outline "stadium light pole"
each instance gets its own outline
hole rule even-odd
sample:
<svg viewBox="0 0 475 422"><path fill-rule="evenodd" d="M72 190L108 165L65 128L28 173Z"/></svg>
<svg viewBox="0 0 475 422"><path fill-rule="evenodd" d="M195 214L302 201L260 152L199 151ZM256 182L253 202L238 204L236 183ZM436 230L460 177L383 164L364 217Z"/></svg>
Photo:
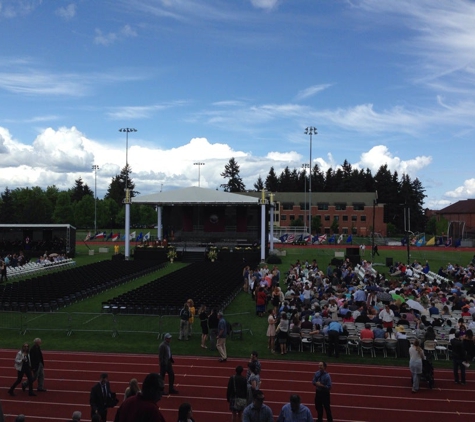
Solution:
<svg viewBox="0 0 475 422"><path fill-rule="evenodd" d="M122 128L118 131L126 133L126 169L125 192L125 197L124 201L125 207L125 259L129 261L130 253L130 210L131 200L130 191L128 183L128 134L134 132L138 131L134 128Z"/></svg>
<svg viewBox="0 0 475 422"><path fill-rule="evenodd" d="M308 211L306 210L307 206L307 191L306 184L307 176L305 173L304 184L304 195L305 193L304 199L305 209L304 216L305 222L304 227L305 233L307 233L308 215ZM301 165L301 168L304 169L304 173L309 167L309 164L305 163Z"/></svg>
<svg viewBox="0 0 475 422"><path fill-rule="evenodd" d="M199 181L198 187L200 187L200 172L201 166L203 166L206 164L203 162L194 162L196 163L192 163L196 166L198 166L198 183Z"/></svg>
<svg viewBox="0 0 475 422"><path fill-rule="evenodd" d="M92 165L92 170L94 171L95 187L94 196L95 194L94 203L94 234L98 233L97 232L97 170L99 170L99 166L97 165Z"/></svg>
<svg viewBox="0 0 475 422"><path fill-rule="evenodd" d="M318 134L317 130L318 129L312 126L310 126L305 129L304 133L310 137L310 147L309 168L309 221L310 235L312 232L312 213L311 204L312 202L311 197L312 191L311 187L312 173L312 136Z"/></svg>

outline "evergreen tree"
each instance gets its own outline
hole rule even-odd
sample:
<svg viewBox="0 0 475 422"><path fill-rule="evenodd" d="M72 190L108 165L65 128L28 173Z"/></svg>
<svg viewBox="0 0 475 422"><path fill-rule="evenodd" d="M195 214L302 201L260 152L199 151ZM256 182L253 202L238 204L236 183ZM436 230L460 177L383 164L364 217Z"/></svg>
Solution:
<svg viewBox="0 0 475 422"><path fill-rule="evenodd" d="M67 191L63 191L58 194L53 214L53 222L57 224L76 224L74 220L74 214L73 207L71 203L71 196Z"/></svg>
<svg viewBox="0 0 475 422"><path fill-rule="evenodd" d="M139 192L135 191L135 184L131 177L131 169L130 165L126 165L121 171L121 173L112 178L111 182L109 186L106 194L104 198L107 199L112 199L118 204L116 205L122 206L125 198L125 194L126 180L130 191L131 197L135 197Z"/></svg>
<svg viewBox="0 0 475 422"><path fill-rule="evenodd" d="M271 167L268 175L265 182L265 189L269 192L278 192L279 190L279 182L275 172L274 167Z"/></svg>
<svg viewBox="0 0 475 422"><path fill-rule="evenodd" d="M264 188L264 183L260 175L259 175L258 179L254 185L255 190L258 192L262 191Z"/></svg>
<svg viewBox="0 0 475 422"><path fill-rule="evenodd" d="M11 224L15 223L15 207L14 200L12 196L12 193L7 186L4 191L1 195L0 210L0 221L4 224Z"/></svg>
<svg viewBox="0 0 475 422"><path fill-rule="evenodd" d="M92 191L88 186L88 185L84 183L81 177L80 177L75 181L75 185L71 190L71 202L74 203L81 201L84 196L87 195L94 197L94 195Z"/></svg>
<svg viewBox="0 0 475 422"><path fill-rule="evenodd" d="M239 174L240 168L233 156L225 166L224 172L221 173L221 176L226 179L228 179L227 183L221 185L225 192L241 192L245 191L245 187Z"/></svg>

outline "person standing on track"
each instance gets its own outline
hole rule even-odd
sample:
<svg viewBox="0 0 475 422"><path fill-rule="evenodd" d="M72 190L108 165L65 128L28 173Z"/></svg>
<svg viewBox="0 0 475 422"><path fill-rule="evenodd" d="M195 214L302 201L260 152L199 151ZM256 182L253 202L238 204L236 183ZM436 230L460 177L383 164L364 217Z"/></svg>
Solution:
<svg viewBox="0 0 475 422"><path fill-rule="evenodd" d="M274 421L272 409L268 406L263 403L265 398L262 390L257 390L253 392L253 402L244 409L243 416L243 422L272 422Z"/></svg>
<svg viewBox="0 0 475 422"><path fill-rule="evenodd" d="M284 405L281 410L280 414L276 422L285 422L289 421L304 422L313 422L313 418L311 412L309 408L301 404L301 399L299 395L294 394L290 396L290 403Z"/></svg>
<svg viewBox="0 0 475 422"><path fill-rule="evenodd" d="M218 324L217 343L216 347L221 357L218 362L226 362L227 360L226 340L227 334L227 325L222 312L218 312L218 320L219 320Z"/></svg>
<svg viewBox="0 0 475 422"><path fill-rule="evenodd" d="M17 385L21 383L24 375L28 378L29 396L37 396L33 391L33 379L31 369L31 362L29 352L29 346L26 342L22 347L22 348L17 354L15 358L15 368L17 371L17 379L7 392L11 396L15 396L14 390Z"/></svg>
<svg viewBox="0 0 475 422"><path fill-rule="evenodd" d="M174 383L175 375L173 370L173 366L174 360L171 352L170 343L172 336L169 332L164 335L164 341L160 344L159 349L159 353L160 375L164 381L165 377L165 374L168 374L169 388L169 394L176 394L180 393L174 388Z"/></svg>
<svg viewBox="0 0 475 422"><path fill-rule="evenodd" d="M30 354L32 373L32 384L38 379L38 383L37 392L44 392L48 391L44 387L44 361L42 352L41 347L42 340L39 338L34 338L34 344L30 350ZM25 381L21 385L24 392L29 382Z"/></svg>
<svg viewBox="0 0 475 422"><path fill-rule="evenodd" d="M329 422L333 422L333 419L330 404L330 392L332 385L331 378L326 370L327 366L326 362L319 362L319 370L315 374L312 383L316 388L315 402L315 406L317 413L317 422L323 422L323 409L325 409L327 420Z"/></svg>
<svg viewBox="0 0 475 422"><path fill-rule="evenodd" d="M100 381L93 386L90 393L91 418L96 414L100 416L102 422L107 422L107 407L113 407L117 404L116 393L111 392L110 385L107 373L102 373L100 377Z"/></svg>

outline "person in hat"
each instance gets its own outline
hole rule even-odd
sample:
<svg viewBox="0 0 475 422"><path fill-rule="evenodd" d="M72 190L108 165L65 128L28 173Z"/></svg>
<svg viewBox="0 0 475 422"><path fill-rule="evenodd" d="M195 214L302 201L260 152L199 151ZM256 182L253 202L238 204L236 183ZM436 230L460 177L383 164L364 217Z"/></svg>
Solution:
<svg viewBox="0 0 475 422"><path fill-rule="evenodd" d="M164 381L165 377L165 374L168 374L169 388L169 394L178 394L178 391L174 387L174 383L175 375L173 370L173 366L174 360L171 352L170 343L172 336L169 332L164 335L164 341L160 344L159 349L159 353L160 375Z"/></svg>
<svg viewBox="0 0 475 422"><path fill-rule="evenodd" d="M405 327L401 325L398 325L396 328L396 339L407 339L407 336L405 331Z"/></svg>
<svg viewBox="0 0 475 422"><path fill-rule="evenodd" d="M107 422L107 407L114 407L117 403L116 394L111 391L107 373L102 373L99 382L94 385L91 390L90 393L91 419L95 415L99 415L102 422Z"/></svg>

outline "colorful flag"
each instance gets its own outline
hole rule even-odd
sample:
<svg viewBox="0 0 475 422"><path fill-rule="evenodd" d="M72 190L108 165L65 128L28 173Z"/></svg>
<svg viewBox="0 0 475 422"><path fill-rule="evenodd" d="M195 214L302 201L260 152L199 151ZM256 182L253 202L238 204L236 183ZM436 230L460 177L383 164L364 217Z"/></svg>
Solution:
<svg viewBox="0 0 475 422"><path fill-rule="evenodd" d="M288 234L286 233L280 237L280 239L282 243L286 243L287 242Z"/></svg>
<svg viewBox="0 0 475 422"><path fill-rule="evenodd" d="M326 241L327 237L326 234L322 234L324 235L318 237L318 242L321 244Z"/></svg>
<svg viewBox="0 0 475 422"><path fill-rule="evenodd" d="M136 236L136 232L135 231L131 233L129 239L130 240L134 239Z"/></svg>
<svg viewBox="0 0 475 422"><path fill-rule="evenodd" d="M112 236L112 241L116 241L119 240L120 236L120 233L117 233Z"/></svg>
<svg viewBox="0 0 475 422"><path fill-rule="evenodd" d="M146 241L148 241L150 238L150 232L149 232L143 236L143 240Z"/></svg>
<svg viewBox="0 0 475 422"><path fill-rule="evenodd" d="M347 243L352 243L352 235L350 234L347 239L346 242Z"/></svg>
<svg viewBox="0 0 475 422"><path fill-rule="evenodd" d="M142 241L143 235L143 234L144 233L140 232L136 239L137 243L138 242Z"/></svg>
<svg viewBox="0 0 475 422"><path fill-rule="evenodd" d="M105 232L97 232L95 236L95 239L101 239L105 238L106 234Z"/></svg>
<svg viewBox="0 0 475 422"><path fill-rule="evenodd" d="M84 241L87 241L91 239L91 234L89 231L87 235L86 236L86 237Z"/></svg>
<svg viewBox="0 0 475 422"><path fill-rule="evenodd" d="M108 236L107 236L106 240L110 240L113 236L112 230Z"/></svg>
<svg viewBox="0 0 475 422"><path fill-rule="evenodd" d="M340 244L342 242L343 238L343 234L341 234L338 239L337 243Z"/></svg>

